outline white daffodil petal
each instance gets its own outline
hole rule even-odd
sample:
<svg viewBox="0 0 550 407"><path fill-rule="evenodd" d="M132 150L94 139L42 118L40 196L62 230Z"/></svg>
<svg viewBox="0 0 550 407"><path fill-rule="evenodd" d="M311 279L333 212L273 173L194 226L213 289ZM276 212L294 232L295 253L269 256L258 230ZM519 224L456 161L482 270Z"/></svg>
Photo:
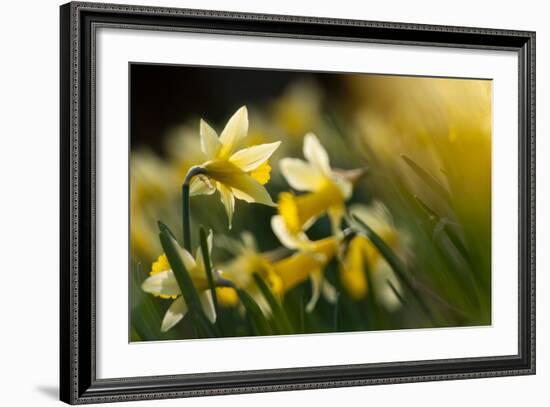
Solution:
<svg viewBox="0 0 550 407"><path fill-rule="evenodd" d="M281 243L284 246L290 249L294 249L294 250L307 248L311 242L305 233L301 232L297 234L292 234L287 228L283 218L279 215L276 215L271 218L271 226L274 233Z"/></svg>
<svg viewBox="0 0 550 407"><path fill-rule="evenodd" d="M257 145L239 150L230 157L228 160L245 172L249 172L254 170L271 157L271 156L280 145L282 143L279 141L266 144Z"/></svg>
<svg viewBox="0 0 550 407"><path fill-rule="evenodd" d="M305 158L314 166L320 171L327 176L330 176L331 171L328 154L317 138L314 133L309 133L304 136L303 153Z"/></svg>
<svg viewBox="0 0 550 407"><path fill-rule="evenodd" d="M177 281L171 269L151 275L143 282L141 287L143 291L156 295L161 295L172 296L181 294Z"/></svg>
<svg viewBox="0 0 550 407"><path fill-rule="evenodd" d="M214 193L216 189L213 186L207 179L200 177L194 177L191 182L190 189L190 196L205 195L210 195Z"/></svg>
<svg viewBox="0 0 550 407"><path fill-rule="evenodd" d="M337 291L331 283L326 279L324 279L322 285L321 289L323 296L328 302L332 304L336 303L337 298L338 294Z"/></svg>
<svg viewBox="0 0 550 407"><path fill-rule="evenodd" d="M233 153L240 143L246 136L248 131L248 115L246 106L241 106L229 120L221 134L219 140L222 146L219 152L219 157L228 157L233 154Z"/></svg>
<svg viewBox="0 0 550 407"><path fill-rule="evenodd" d="M205 272L204 258L202 250L202 245L199 245L199 246L196 251L195 259L197 267L197 275L202 276ZM207 244L209 256L211 258L212 247L213 243L213 233L211 229L207 237Z"/></svg>
<svg viewBox="0 0 550 407"><path fill-rule="evenodd" d="M334 182L338 187L342 193L344 200L348 200L352 196L353 190L353 184L352 182L341 177L333 177Z"/></svg>
<svg viewBox="0 0 550 407"><path fill-rule="evenodd" d="M256 240L254 236L251 232L247 231L243 231L241 234L241 240L244 244L244 248L250 250L254 252L258 252L258 248L256 242Z"/></svg>
<svg viewBox="0 0 550 407"><path fill-rule="evenodd" d="M166 312L161 325L161 331L166 332L178 323L186 314L188 309L183 297L179 297L173 302Z"/></svg>
<svg viewBox="0 0 550 407"><path fill-rule="evenodd" d="M174 246L176 248L185 267L188 272L192 272L196 267L196 263L195 260L191 254L186 250L182 248L176 240L172 237L170 237Z"/></svg>
<svg viewBox="0 0 550 407"><path fill-rule="evenodd" d="M311 298L305 308L307 313L311 313L314 309L319 299L321 291L321 286L323 282L323 276L321 270L317 270L310 274L310 279L312 286L312 294Z"/></svg>
<svg viewBox="0 0 550 407"><path fill-rule="evenodd" d="M235 203L235 199L230 189L224 185L218 182L217 184L217 188L220 194L221 201L225 208L228 219L229 229L232 225L232 218L234 211Z"/></svg>
<svg viewBox="0 0 550 407"><path fill-rule="evenodd" d="M200 122L200 139L201 149L208 159L214 159L217 155L221 147L221 143L216 132L212 128L208 123L201 119Z"/></svg>
<svg viewBox="0 0 550 407"><path fill-rule="evenodd" d="M201 303L202 308L210 322L215 323L217 318L216 313L213 302L211 290L206 290L201 294L199 298Z"/></svg>
<svg viewBox="0 0 550 407"><path fill-rule="evenodd" d="M258 203L270 206L276 206L265 187L250 175L244 173L233 177L231 183L232 191L236 198L251 203Z"/></svg>
<svg viewBox="0 0 550 407"><path fill-rule="evenodd" d="M279 166L282 174L289 185L296 190L301 191L315 191L321 188L325 181L326 177L316 168L302 160L293 158L284 158L280 160Z"/></svg>
<svg viewBox="0 0 550 407"><path fill-rule="evenodd" d="M385 205L379 201L374 201L371 205L367 206L359 204L351 206L350 210L352 214L358 217L370 227L378 234L381 234L386 229L394 227L393 220L391 214Z"/></svg>

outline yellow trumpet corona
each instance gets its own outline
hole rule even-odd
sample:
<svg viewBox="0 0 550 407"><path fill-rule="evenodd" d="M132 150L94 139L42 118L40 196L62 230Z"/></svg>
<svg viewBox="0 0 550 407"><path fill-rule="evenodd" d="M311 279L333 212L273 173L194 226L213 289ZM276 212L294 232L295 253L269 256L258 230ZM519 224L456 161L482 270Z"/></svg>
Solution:
<svg viewBox="0 0 550 407"><path fill-rule="evenodd" d="M307 223L316 218L332 207L339 207L343 205L344 201L344 197L339 187L332 182L327 180L317 191L297 196L290 192L283 192L279 194L279 199L278 212L282 217L289 232L296 234L302 231Z"/></svg>

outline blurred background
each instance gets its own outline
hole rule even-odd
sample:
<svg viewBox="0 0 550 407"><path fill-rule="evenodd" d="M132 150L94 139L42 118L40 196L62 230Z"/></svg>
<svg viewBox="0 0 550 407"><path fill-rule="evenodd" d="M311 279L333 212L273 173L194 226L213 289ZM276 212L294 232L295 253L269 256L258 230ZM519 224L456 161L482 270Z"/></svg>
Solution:
<svg viewBox="0 0 550 407"><path fill-rule="evenodd" d="M189 167L204 161L200 150L199 121L202 117L219 133L231 115L244 104L249 110L249 134L245 142L251 145L282 140L281 146L270 160L273 170L267 188L275 201L280 192L290 190L276 163L283 157L302 157L303 136L313 131L328 151L332 167L344 169L367 168L367 173L355 187L348 206L383 203L402 242L400 253L416 290L431 310L431 318L421 312L407 292L400 293L400 306L389 308L373 301L370 295L358 297L347 287L336 261L327 266L326 277L340 294L338 331L485 325L491 322L491 81L484 80L410 77L363 74L347 74L132 64L131 69L131 192L130 196L131 236L129 279L130 283L130 340L135 341L188 338L194 334L185 320L166 333L160 331L161 321L171 302L143 292L140 287L151 271L151 265L162 252L158 237L157 220L162 220L178 235L181 223L181 183ZM253 234L262 253L282 246L269 227L274 208L237 201L232 230L228 230L224 211L217 196L192 197L191 206L194 233L200 223L237 241L245 230ZM312 292L308 280L285 294L283 307L294 326L299 326L299 333L334 331L334 305L322 298L312 313L303 313L304 303ZM238 309L229 307L218 317L226 321L226 336L250 335ZM307 233L315 241L330 235L330 222L323 216ZM225 263L235 255L225 248L214 246L214 262Z"/></svg>

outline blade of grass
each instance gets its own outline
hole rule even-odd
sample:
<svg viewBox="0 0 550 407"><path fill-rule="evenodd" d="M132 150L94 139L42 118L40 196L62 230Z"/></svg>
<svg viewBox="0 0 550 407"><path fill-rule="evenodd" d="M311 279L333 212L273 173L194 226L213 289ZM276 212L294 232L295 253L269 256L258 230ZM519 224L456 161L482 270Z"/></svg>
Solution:
<svg viewBox="0 0 550 407"><path fill-rule="evenodd" d="M411 159L405 155L400 155L405 162L425 183L440 196L446 200L450 205L452 202L452 198L450 194L446 188L433 176L427 171Z"/></svg>
<svg viewBox="0 0 550 407"><path fill-rule="evenodd" d="M350 218L348 215L348 221L351 225L355 225L358 227L359 231L364 233L379 251L398 277L408 289L422 310L433 324L435 324L433 315L430 309L422 297L418 293L414 285L405 271L404 266L391 249L369 226L356 216L352 214Z"/></svg>
<svg viewBox="0 0 550 407"><path fill-rule="evenodd" d="M403 297L398 291L394 285L391 281L392 280L387 279L386 281L392 291L396 297L400 302L402 306L406 306L407 304L407 303Z"/></svg>
<svg viewBox="0 0 550 407"><path fill-rule="evenodd" d="M428 215L431 221L437 226L439 225L445 232L451 241L460 253L469 264L471 267L470 257L468 251L460 238L450 226L449 221L443 218L435 211L428 206L419 196L415 195L414 197L421 207Z"/></svg>
<svg viewBox="0 0 550 407"><path fill-rule="evenodd" d="M248 317L257 334L262 336L274 334L273 333L268 321L265 317L259 306L257 304L247 292L239 288L235 288L241 302L245 308Z"/></svg>
<svg viewBox="0 0 550 407"><path fill-rule="evenodd" d="M340 328L340 320L339 316L340 310L340 293L337 293L336 296L334 306L333 326L334 332L339 332Z"/></svg>
<svg viewBox="0 0 550 407"><path fill-rule="evenodd" d="M219 309L216 288L213 275L208 244L206 230L201 226L199 231L202 256L203 256L204 266L208 281L211 292L214 309L217 315L219 315ZM218 326L220 328L219 323Z"/></svg>
<svg viewBox="0 0 550 407"><path fill-rule="evenodd" d="M281 306L280 302L276 299L264 279L258 274L254 272L253 277L261 292L264 297L267 301L272 310L274 319L278 330L283 334L290 334L294 332L294 330L290 322L287 317L285 312Z"/></svg>
<svg viewBox="0 0 550 407"><path fill-rule="evenodd" d="M177 243L166 231L159 234L160 241L171 267L181 292L188 307L194 324L196 324L197 328L206 335L211 337L215 337L216 333L203 311L198 293L196 291L192 280L185 267L176 247Z"/></svg>

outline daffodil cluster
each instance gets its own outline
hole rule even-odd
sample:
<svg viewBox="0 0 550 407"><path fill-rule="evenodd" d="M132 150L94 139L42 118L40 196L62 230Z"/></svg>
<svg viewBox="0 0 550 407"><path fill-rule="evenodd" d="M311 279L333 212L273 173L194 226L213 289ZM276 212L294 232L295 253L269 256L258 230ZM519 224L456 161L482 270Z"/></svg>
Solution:
<svg viewBox="0 0 550 407"><path fill-rule="evenodd" d="M368 238L341 226L355 185L364 173L362 169L336 169L331 166L329 154L316 135L310 132L303 137L303 158L285 157L278 161L279 170L290 189L279 193L275 204L267 187L272 169L269 160L281 145L281 140L249 146L245 144L248 134L248 111L245 105L235 112L219 135L205 120L199 120L200 149L204 159L189 167L183 183L191 193L183 196L185 209L189 207L187 200L199 195L217 195L225 210L229 230L232 226L236 200L273 207L270 227L282 246L274 251L261 252L253 235L249 233L243 233L241 242L227 237L223 230L209 233L206 246L198 248L193 257L189 241L173 242L174 252L171 256L178 256L182 266L200 300L202 312L212 324L216 324L218 314L216 307L238 307L243 313L250 312L243 301L250 297L267 319L273 316L284 302L286 293L306 281L310 280L311 294L304 306L304 311L311 314L322 295L330 305L337 301L338 291L325 275L326 267L336 262L339 272L342 286L356 301L366 297L369 290L367 280L376 285L381 304L391 310L401 305L398 298L401 287L391 268ZM161 324L161 331L166 332L183 319L189 309L182 287L166 254L160 253L142 287L144 291L160 298L173 301L166 311ZM387 209L380 201L368 206L352 207L351 211L369 225L394 250L402 254L406 252L406 245L401 233L394 226ZM312 241L307 232L322 217L328 217L331 226L329 235ZM219 239L221 246L230 246L233 257L221 263L211 264L213 242ZM184 240L191 235L189 211L184 211ZM373 275L368 279L365 270ZM207 256L202 250L207 247Z"/></svg>

